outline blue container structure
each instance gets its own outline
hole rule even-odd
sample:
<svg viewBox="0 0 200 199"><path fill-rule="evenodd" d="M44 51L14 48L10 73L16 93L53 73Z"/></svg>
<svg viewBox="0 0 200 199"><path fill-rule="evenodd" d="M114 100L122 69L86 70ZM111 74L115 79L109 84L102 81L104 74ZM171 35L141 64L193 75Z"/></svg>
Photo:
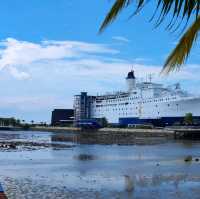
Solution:
<svg viewBox="0 0 200 199"><path fill-rule="evenodd" d="M2 186L0 183L0 199L7 199L7 196L6 196Z"/></svg>
<svg viewBox="0 0 200 199"><path fill-rule="evenodd" d="M160 127L171 126L177 124L175 123L184 124L184 117L163 117L156 119L147 119L135 118L129 117L131 118L119 118L119 124L123 126L127 126L131 124L148 124L152 124L153 126ZM199 125L200 117L195 117L195 115L193 118L195 124L196 122L198 126Z"/></svg>
<svg viewBox="0 0 200 199"><path fill-rule="evenodd" d="M78 127L86 129L98 129L103 127L94 119L83 119L81 120L76 121L76 122L75 126Z"/></svg>

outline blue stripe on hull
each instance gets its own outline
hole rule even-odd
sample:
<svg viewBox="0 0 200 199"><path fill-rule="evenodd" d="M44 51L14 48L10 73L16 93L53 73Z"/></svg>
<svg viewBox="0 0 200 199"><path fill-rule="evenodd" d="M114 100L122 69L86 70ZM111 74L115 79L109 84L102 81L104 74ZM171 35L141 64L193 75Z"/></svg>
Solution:
<svg viewBox="0 0 200 199"><path fill-rule="evenodd" d="M4 192L2 185L0 183L0 192Z"/></svg>
<svg viewBox="0 0 200 199"><path fill-rule="evenodd" d="M183 123L184 121L184 117L161 117L163 118L155 119L148 119L132 118L119 118L119 123L120 125L137 124L153 124L155 126L170 126L175 124L176 123ZM197 116L193 117L194 120L196 120L200 121L200 116Z"/></svg>

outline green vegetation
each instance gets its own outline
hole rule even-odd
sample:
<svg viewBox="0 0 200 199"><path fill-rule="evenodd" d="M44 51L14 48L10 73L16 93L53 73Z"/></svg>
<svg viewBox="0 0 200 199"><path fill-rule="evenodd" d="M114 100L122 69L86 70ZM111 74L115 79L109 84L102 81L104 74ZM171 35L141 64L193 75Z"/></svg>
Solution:
<svg viewBox="0 0 200 199"><path fill-rule="evenodd" d="M192 161L192 157L193 156L189 155L185 157L184 161L187 162L191 162Z"/></svg>
<svg viewBox="0 0 200 199"><path fill-rule="evenodd" d="M19 119L16 119L12 117L13 118L0 118L0 126L20 126L21 124Z"/></svg>
<svg viewBox="0 0 200 199"><path fill-rule="evenodd" d="M29 130L31 126L32 125L25 123L27 124L25 124L21 126L23 129L24 130Z"/></svg>
<svg viewBox="0 0 200 199"><path fill-rule="evenodd" d="M200 31L200 17L199 13L200 5L200 0L155 0L151 3L154 3L155 8L152 12L152 17L150 21L154 20L157 17L155 27L157 27L164 22L165 19L169 20L169 23L167 25L166 30L175 31L183 26L185 31L186 27L188 29L184 32L182 29L182 35L176 47L168 57L164 65L163 70L164 73L168 73L171 71L180 69L180 67L187 59L192 47L197 40L199 29ZM105 19L100 28L101 33L109 24L113 22L122 11L128 7L134 6L133 11L132 17L141 12L146 6L151 1L147 0L115 0L114 4L111 9L108 13ZM191 20L193 21L191 26L188 25Z"/></svg>
<svg viewBox="0 0 200 199"><path fill-rule="evenodd" d="M193 117L192 113L187 113L185 114L184 123L187 125L192 125L193 123Z"/></svg>
<svg viewBox="0 0 200 199"><path fill-rule="evenodd" d="M104 117L99 119L98 120L99 124L103 127L108 127L108 122L106 118Z"/></svg>
<svg viewBox="0 0 200 199"><path fill-rule="evenodd" d="M47 126L47 123L45 122L41 122L38 124L35 123L34 120L31 120L30 123L28 123L24 120L16 119L13 117L11 118L0 118L0 126L4 126L19 127L25 129L23 130L27 130L31 127L33 127L37 125L38 126Z"/></svg>

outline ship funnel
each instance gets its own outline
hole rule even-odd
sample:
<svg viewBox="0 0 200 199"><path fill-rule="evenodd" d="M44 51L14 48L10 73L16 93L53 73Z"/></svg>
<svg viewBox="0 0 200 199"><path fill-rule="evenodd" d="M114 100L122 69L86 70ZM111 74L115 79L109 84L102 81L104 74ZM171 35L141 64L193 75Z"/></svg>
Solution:
<svg viewBox="0 0 200 199"><path fill-rule="evenodd" d="M134 72L132 69L128 74L126 78L126 81L128 92L130 92L135 89L136 85L136 81L135 77Z"/></svg>

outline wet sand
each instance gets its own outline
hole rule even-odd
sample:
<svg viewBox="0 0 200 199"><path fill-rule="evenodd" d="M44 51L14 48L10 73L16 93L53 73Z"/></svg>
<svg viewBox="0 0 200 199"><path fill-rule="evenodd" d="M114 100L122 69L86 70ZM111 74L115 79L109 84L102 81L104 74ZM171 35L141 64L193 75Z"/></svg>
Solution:
<svg viewBox="0 0 200 199"><path fill-rule="evenodd" d="M61 198L77 199L81 198L85 199L94 198L100 199L115 198L158 199L199 198L200 192L200 175L199 171L200 165L200 161L194 160L200 157L200 142L164 140L166 141L152 144L113 145L97 144L82 144L68 140L54 139L58 134L47 132L28 132L0 132L0 146L5 144L9 145L13 143L17 146L15 149L7 147L0 147L0 180L9 198L13 199L18 198L53 198ZM189 155L193 156L191 162L185 162L184 158ZM61 137L66 135L59 134Z"/></svg>

